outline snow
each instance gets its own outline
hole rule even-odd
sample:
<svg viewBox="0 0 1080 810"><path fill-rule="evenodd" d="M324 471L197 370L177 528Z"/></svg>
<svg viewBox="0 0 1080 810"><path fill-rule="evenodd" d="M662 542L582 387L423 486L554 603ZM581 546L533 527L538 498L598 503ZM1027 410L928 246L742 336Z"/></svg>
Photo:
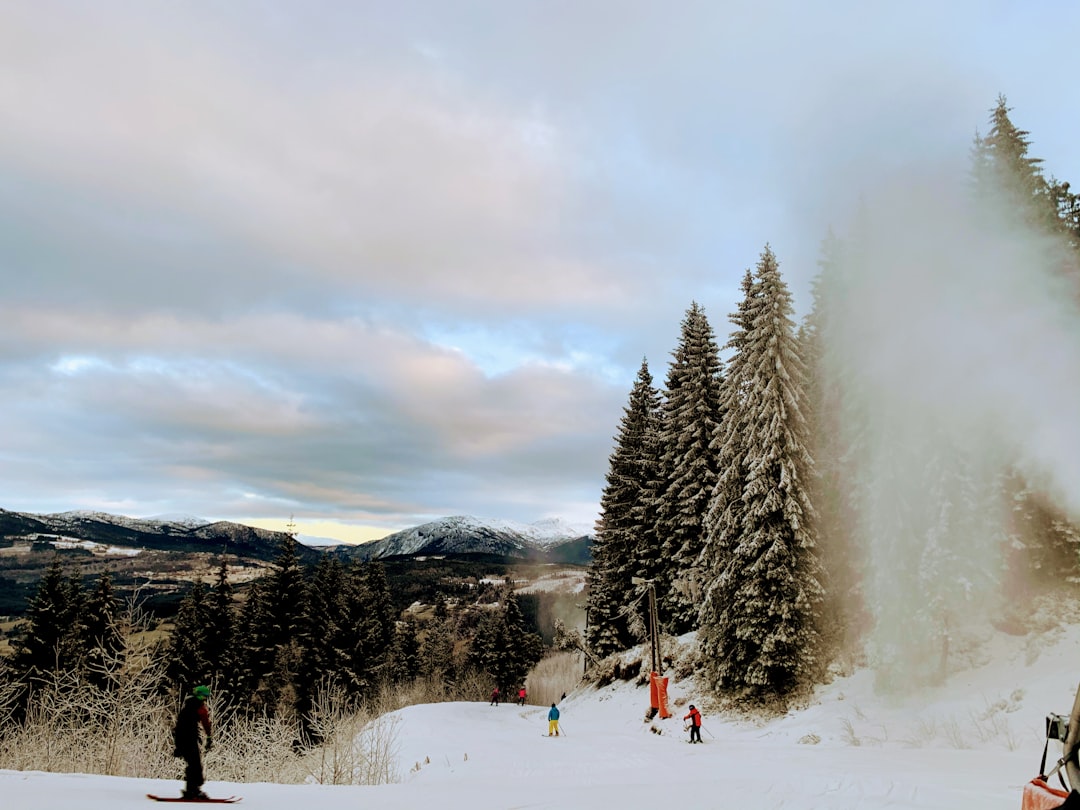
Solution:
<svg viewBox="0 0 1080 810"><path fill-rule="evenodd" d="M895 808L1017 810L1023 785L1035 775L1042 751L1044 719L1048 711L1067 714L1072 705L1080 658L1080 626L1066 626L1018 637L995 632L987 637L973 667L952 676L944 685L905 697L875 694L872 673L863 669L819 689L808 707L765 722L716 715L690 679L671 683L673 718L644 723L648 688L623 681L600 688L581 686L560 704L564 737L546 738L546 706L489 705L487 700L414 706L395 712L398 783L378 787L207 783L211 795L242 795L241 807L287 810L302 806L331 810L377 807L381 810L520 808L596 808L719 807L746 810L821 810ZM180 782L71 774L0 771L0 792L7 808L114 810L151 807L144 793L178 794ZM689 701L704 709L704 745L687 746L681 718Z"/></svg>

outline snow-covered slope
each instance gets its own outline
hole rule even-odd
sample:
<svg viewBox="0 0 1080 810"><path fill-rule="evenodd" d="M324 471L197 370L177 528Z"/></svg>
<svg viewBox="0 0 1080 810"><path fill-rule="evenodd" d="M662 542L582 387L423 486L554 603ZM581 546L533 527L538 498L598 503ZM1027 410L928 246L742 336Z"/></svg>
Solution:
<svg viewBox="0 0 1080 810"><path fill-rule="evenodd" d="M300 806L332 810L377 807L381 810L503 810L509 806L537 810L649 810L678 807L729 808L740 810L958 810L1018 810L1023 786L1038 770L1046 712L1068 713L1080 672L1080 626L1062 626L1021 637L987 634L971 668L955 674L943 685L898 696L875 693L872 673L864 669L820 688L808 706L768 721L729 717L714 711L691 678L671 683L672 718L645 723L649 689L632 682L574 688L560 705L562 737L546 737L548 706L490 705L482 695L476 701L412 706L388 715L396 783L378 786L231 784L215 780L213 757L206 760L211 795L241 795L242 807L287 810ZM178 764L176 781L0 770L0 791L6 807L30 810L147 810L146 792L178 795L182 765ZM681 720L690 701L704 709L704 745L687 746Z"/></svg>

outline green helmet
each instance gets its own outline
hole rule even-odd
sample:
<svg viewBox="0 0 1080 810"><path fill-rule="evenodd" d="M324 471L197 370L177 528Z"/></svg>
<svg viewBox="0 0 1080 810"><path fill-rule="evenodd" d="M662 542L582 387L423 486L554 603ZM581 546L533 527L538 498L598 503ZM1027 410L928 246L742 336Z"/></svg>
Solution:
<svg viewBox="0 0 1080 810"><path fill-rule="evenodd" d="M193 688L192 693L195 697L205 701L210 697L210 688L204 685L200 685Z"/></svg>

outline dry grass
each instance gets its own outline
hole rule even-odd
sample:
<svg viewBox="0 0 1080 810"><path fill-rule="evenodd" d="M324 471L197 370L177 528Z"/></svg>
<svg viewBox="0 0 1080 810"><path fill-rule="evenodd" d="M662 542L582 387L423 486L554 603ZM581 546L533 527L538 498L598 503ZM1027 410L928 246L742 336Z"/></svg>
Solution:
<svg viewBox="0 0 1080 810"><path fill-rule="evenodd" d="M563 693L570 692L583 681L583 655L577 652L562 651L548 655L538 663L526 678L527 703L535 705L548 705L559 701Z"/></svg>

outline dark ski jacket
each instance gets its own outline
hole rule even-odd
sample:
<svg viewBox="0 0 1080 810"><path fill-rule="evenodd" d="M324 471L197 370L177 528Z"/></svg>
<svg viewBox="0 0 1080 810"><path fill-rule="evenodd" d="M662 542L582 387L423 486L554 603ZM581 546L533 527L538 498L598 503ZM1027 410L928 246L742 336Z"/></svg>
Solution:
<svg viewBox="0 0 1080 810"><path fill-rule="evenodd" d="M683 719L690 719L694 727L701 727L701 713L694 707Z"/></svg>
<svg viewBox="0 0 1080 810"><path fill-rule="evenodd" d="M207 736L211 735L211 725L208 712L204 701L193 695L189 695L186 700L178 715L174 731L174 742L177 750L182 751L193 748L197 749L199 745L199 724L203 727Z"/></svg>

